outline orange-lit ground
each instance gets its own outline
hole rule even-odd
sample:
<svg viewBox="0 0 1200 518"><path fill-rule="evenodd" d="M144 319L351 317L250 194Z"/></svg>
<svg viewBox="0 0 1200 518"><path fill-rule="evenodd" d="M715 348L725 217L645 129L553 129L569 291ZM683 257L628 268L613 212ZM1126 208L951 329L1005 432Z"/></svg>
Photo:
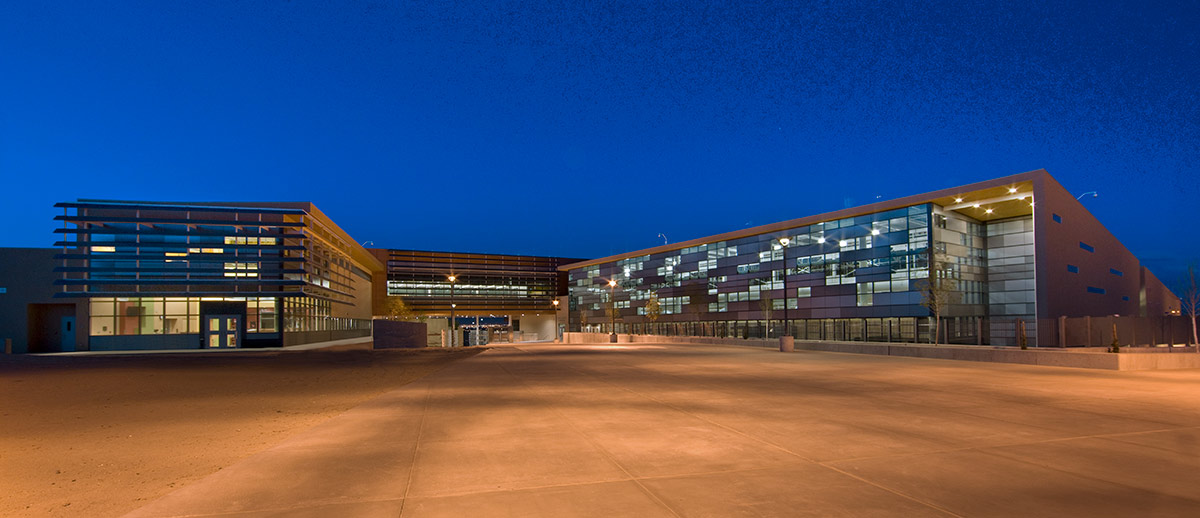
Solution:
<svg viewBox="0 0 1200 518"><path fill-rule="evenodd" d="M179 488L133 511L131 516L600 516L1195 516L1200 503L1194 474L1200 473L1200 371L1122 372L814 352L781 353L756 348L662 345L590 346L525 345L493 348L327 419L310 419L311 427L268 437L269 420L248 434L262 451L244 458L198 446L194 439L179 440L173 454L223 469ZM225 393L202 412L181 415L175 434L204 429L202 415L232 418L247 411L222 416L220 402L241 399ZM294 410L323 397L318 387L295 387L303 392ZM114 433L92 439L117 444L127 440ZM43 484L64 476L44 471L35 477ZM280 404L273 400L250 412L258 416ZM329 376L314 369L308 376Z"/></svg>
<svg viewBox="0 0 1200 518"><path fill-rule="evenodd" d="M476 350L370 351L361 350L91 357L0 357L0 516L118 516L325 421L358 404L442 368L452 360L475 354Z"/></svg>

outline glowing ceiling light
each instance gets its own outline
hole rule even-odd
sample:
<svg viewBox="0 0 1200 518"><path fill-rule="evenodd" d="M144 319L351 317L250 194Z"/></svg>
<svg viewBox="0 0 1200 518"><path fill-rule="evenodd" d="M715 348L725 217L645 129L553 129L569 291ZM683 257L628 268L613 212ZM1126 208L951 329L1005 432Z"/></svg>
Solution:
<svg viewBox="0 0 1200 518"><path fill-rule="evenodd" d="M817 242L822 244L826 242L826 239L823 237L819 237L817 240Z"/></svg>
<svg viewBox="0 0 1200 518"><path fill-rule="evenodd" d="M987 209L986 209L985 213L988 214L989 214L993 213L993 209L989 209L991 208Z"/></svg>
<svg viewBox="0 0 1200 518"><path fill-rule="evenodd" d="M881 232L877 229L872 229L871 232L872 235L879 235L880 233Z"/></svg>
<svg viewBox="0 0 1200 518"><path fill-rule="evenodd" d="M974 203L973 208L980 208L980 205L979 204L975 204Z"/></svg>
<svg viewBox="0 0 1200 518"><path fill-rule="evenodd" d="M847 246L848 242L845 240L840 240L839 242L839 246L843 247Z"/></svg>
<svg viewBox="0 0 1200 518"><path fill-rule="evenodd" d="M963 198L960 198L956 197L955 199L955 203L961 203L963 202Z"/></svg>
<svg viewBox="0 0 1200 518"><path fill-rule="evenodd" d="M1009 193L1015 193L1017 192L1017 188L1013 187L1015 188L1009 188Z"/></svg>

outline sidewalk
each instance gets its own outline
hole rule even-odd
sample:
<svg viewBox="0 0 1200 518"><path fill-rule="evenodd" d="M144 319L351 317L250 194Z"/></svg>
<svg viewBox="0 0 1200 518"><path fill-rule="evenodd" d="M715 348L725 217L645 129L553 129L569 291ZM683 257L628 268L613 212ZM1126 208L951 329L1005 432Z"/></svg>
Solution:
<svg viewBox="0 0 1200 518"><path fill-rule="evenodd" d="M373 339L369 336L330 341L318 342L282 347L256 348L236 348L214 349L203 348L193 349L130 350L104 351L84 351L41 353L29 353L28 356L98 356L121 355L172 354L218 354L241 353L276 353L282 351L295 351L320 349L350 345L371 343Z"/></svg>

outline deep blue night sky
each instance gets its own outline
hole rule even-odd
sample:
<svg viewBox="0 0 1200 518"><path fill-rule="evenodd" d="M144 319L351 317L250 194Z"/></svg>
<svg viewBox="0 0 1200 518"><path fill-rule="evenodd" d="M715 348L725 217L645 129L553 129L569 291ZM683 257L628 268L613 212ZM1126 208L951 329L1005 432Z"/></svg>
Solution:
<svg viewBox="0 0 1200 518"><path fill-rule="evenodd" d="M1200 254L1196 230L1200 141L1200 2L1139 3L951 2L937 8L837 1L770 7L675 2L663 7L572 0L553 6L545 2L261 2L5 2L0 8L0 222L0 246L50 246L55 202L80 198L167 200L312 200L355 238L385 247L593 257L659 245L658 233L678 241L860 204L1044 168L1072 192L1099 191L1084 204L1167 283Z"/></svg>

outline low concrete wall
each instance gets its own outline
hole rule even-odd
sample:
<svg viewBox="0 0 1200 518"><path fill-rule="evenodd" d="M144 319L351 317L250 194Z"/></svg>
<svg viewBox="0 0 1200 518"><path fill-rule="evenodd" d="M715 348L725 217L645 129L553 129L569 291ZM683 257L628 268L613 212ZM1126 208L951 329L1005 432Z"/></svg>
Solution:
<svg viewBox="0 0 1200 518"><path fill-rule="evenodd" d="M185 349L203 349L200 334L182 334L180 335L150 335L130 336L126 335L110 336L90 336L90 351L154 350Z"/></svg>
<svg viewBox="0 0 1200 518"><path fill-rule="evenodd" d="M1022 350L1016 347L927 345L862 342L796 341L794 349L799 350L971 361L1110 370L1156 370L1200 368L1200 355L1191 347L1185 352L1163 353L1156 349L1152 352L1127 351L1117 354L1109 353L1102 349L1079 349L1033 348ZM719 338L618 334L618 343L649 343L747 346L778 349L778 340ZM564 341L568 344L608 343L609 335L597 333L566 333Z"/></svg>
<svg viewBox="0 0 1200 518"><path fill-rule="evenodd" d="M372 333L370 329L362 329L358 330L317 331L299 332L285 332L283 335L283 346L291 346L319 342L323 342L339 340L351 338L370 337Z"/></svg>
<svg viewBox="0 0 1200 518"><path fill-rule="evenodd" d="M375 320L373 324L374 332L374 349L402 348L422 348L427 347L427 325L422 322L414 322Z"/></svg>

